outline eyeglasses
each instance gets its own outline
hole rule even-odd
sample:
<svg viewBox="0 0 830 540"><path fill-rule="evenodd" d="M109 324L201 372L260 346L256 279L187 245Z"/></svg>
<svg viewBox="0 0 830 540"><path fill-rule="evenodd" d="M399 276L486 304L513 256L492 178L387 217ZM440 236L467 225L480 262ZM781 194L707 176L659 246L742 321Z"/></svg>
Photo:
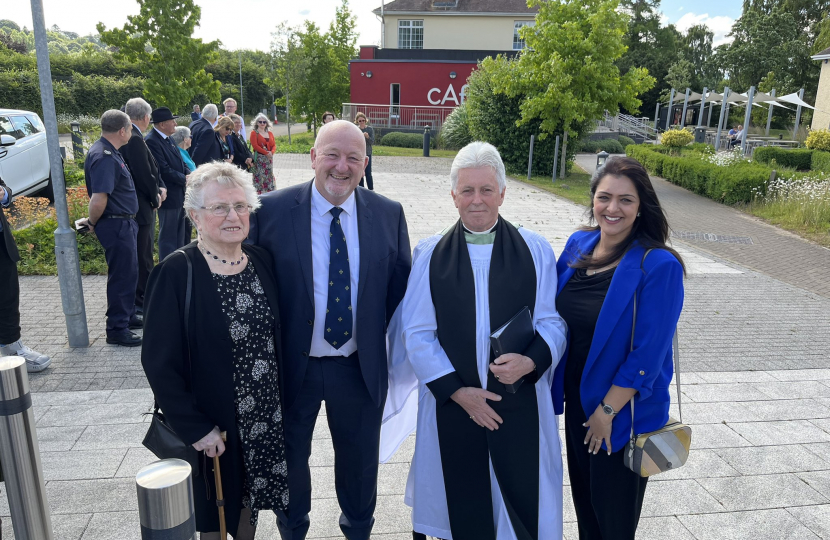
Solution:
<svg viewBox="0 0 830 540"><path fill-rule="evenodd" d="M213 216L220 217L227 217L232 209L234 210L236 214L240 216L249 214L252 208L250 205L243 203L238 203L231 206L226 204L219 204L206 207L199 207L202 209L208 210Z"/></svg>
<svg viewBox="0 0 830 540"><path fill-rule="evenodd" d="M360 119L359 118L358 123L364 123L367 121L364 119Z"/></svg>
<svg viewBox="0 0 830 540"><path fill-rule="evenodd" d="M267 121L259 121L256 123L261 124L266 124L267 126Z"/></svg>

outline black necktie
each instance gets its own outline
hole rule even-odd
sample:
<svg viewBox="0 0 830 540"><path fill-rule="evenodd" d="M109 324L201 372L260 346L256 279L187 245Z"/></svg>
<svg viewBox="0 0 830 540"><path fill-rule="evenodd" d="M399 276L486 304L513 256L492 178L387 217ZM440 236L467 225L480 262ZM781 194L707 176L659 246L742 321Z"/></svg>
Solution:
<svg viewBox="0 0 830 540"><path fill-rule="evenodd" d="M330 211L332 218L330 229L330 253L327 309L325 323L325 340L336 349L340 348L351 339L353 315L351 300L351 287L349 263L346 239L339 217L344 209L334 206Z"/></svg>

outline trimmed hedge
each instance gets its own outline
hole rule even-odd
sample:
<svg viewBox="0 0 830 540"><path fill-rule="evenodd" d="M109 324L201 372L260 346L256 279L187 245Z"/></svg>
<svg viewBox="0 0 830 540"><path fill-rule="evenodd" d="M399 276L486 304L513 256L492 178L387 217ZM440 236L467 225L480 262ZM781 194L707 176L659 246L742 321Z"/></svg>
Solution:
<svg viewBox="0 0 830 540"><path fill-rule="evenodd" d="M615 153L620 154L625 152L624 148L620 141L613 139L601 139L597 140L584 140L579 142L579 151L587 153L596 153L603 151L610 153Z"/></svg>
<svg viewBox="0 0 830 540"><path fill-rule="evenodd" d="M629 145L636 144L636 143L633 139L623 135L618 136L618 140L623 147L625 147Z"/></svg>
<svg viewBox="0 0 830 540"><path fill-rule="evenodd" d="M392 132L385 135L381 138L380 145L386 146L406 148L423 148L423 134ZM432 137L430 141L430 146L435 149L436 138Z"/></svg>
<svg viewBox="0 0 830 540"><path fill-rule="evenodd" d="M662 148L658 146L633 145L626 148L628 156L638 160L652 175L659 176L675 184L697 193L727 204L744 203L752 201L757 195L765 193L766 183L769 179L771 170L766 166L758 163L744 162L724 167L713 164L696 157L668 155L661 153Z"/></svg>
<svg viewBox="0 0 830 540"><path fill-rule="evenodd" d="M753 154L753 159L758 162L767 164L771 164L773 160L780 166L802 170L810 170L812 167L812 158L813 150L805 149L785 149L767 146L756 148Z"/></svg>
<svg viewBox="0 0 830 540"><path fill-rule="evenodd" d="M811 166L812 171L818 171L828 173L830 173L830 152L815 150L812 155Z"/></svg>

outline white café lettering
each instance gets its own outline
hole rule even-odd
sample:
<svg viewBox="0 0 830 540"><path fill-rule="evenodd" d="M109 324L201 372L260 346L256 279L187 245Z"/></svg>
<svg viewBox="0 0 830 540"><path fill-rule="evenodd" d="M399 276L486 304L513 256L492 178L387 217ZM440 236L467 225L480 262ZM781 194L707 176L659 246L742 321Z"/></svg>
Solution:
<svg viewBox="0 0 830 540"><path fill-rule="evenodd" d="M442 99L434 99L433 95L441 92L440 88L433 88L428 91L427 98L431 105L445 105L448 101L452 101L456 106L465 101L467 86L466 84L462 86L460 95L462 99L459 99L451 83L447 89Z"/></svg>

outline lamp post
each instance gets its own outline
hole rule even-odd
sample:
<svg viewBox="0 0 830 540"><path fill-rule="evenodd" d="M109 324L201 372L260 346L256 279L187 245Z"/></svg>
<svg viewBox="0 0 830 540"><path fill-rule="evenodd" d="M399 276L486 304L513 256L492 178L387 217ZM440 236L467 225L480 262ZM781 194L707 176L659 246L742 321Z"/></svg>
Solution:
<svg viewBox="0 0 830 540"><path fill-rule="evenodd" d="M80 123L76 121L70 122L72 144L73 146L73 153L75 161L82 161L84 156L83 152L82 139L80 128Z"/></svg>
<svg viewBox="0 0 830 540"><path fill-rule="evenodd" d="M606 162L609 156L608 152L602 151L597 155L597 169L598 169L603 166Z"/></svg>

